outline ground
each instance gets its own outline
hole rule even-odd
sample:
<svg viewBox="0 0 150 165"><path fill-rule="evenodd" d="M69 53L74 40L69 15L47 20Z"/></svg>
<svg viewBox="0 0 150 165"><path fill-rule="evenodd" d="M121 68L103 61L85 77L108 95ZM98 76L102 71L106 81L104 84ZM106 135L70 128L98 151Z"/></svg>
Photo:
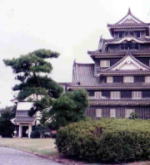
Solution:
<svg viewBox="0 0 150 165"><path fill-rule="evenodd" d="M14 149L2 147L0 147L0 165L60 165L60 163L57 163L53 161L39 157L32 154L31 154L24 152Z"/></svg>
<svg viewBox="0 0 150 165"><path fill-rule="evenodd" d="M21 138L23 139L15 138L1 138L0 141L0 146L13 148L25 151L30 152L37 154L44 155L52 155L57 154L57 151L56 146L54 142L56 140L52 139L33 139Z"/></svg>

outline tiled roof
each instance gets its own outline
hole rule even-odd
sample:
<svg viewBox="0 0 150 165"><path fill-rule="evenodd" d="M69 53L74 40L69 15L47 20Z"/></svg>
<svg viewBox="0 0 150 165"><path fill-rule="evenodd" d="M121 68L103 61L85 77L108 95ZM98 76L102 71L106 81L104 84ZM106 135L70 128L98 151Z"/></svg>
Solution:
<svg viewBox="0 0 150 165"><path fill-rule="evenodd" d="M150 89L150 85L149 83L145 84L147 83L136 83L136 86L135 83L106 83L108 84L104 83L102 83L96 86L71 86L68 88L75 89L80 89L84 88L88 90L90 89L99 90L103 90L101 89L105 90L116 89L122 90L135 89L133 90L142 89Z"/></svg>
<svg viewBox="0 0 150 165"><path fill-rule="evenodd" d="M127 14L120 20L116 23L111 25L108 25L109 27L114 26L127 26L125 25L130 26L136 26L143 25L147 25L147 24L140 20L132 14L130 9L129 9Z"/></svg>
<svg viewBox="0 0 150 165"><path fill-rule="evenodd" d="M110 58L116 57L114 58L118 57L121 57L125 55L127 51L128 50L120 50L109 52L102 52L98 50L94 51L88 51L88 53L91 57L102 58L108 58L112 57ZM150 56L150 51L148 50L130 50L134 56L136 56L145 57Z"/></svg>
<svg viewBox="0 0 150 165"><path fill-rule="evenodd" d="M140 70L136 71L132 70L134 71L130 70L132 71L121 71L123 70L119 71L108 71L104 70L102 71L101 69L100 75L107 75L111 76L116 75L116 76L127 75L148 75L149 76L150 75L150 71L144 71Z"/></svg>
<svg viewBox="0 0 150 165"><path fill-rule="evenodd" d="M29 111L18 111L20 110L16 111L16 114L15 123L31 123L35 121L35 117L30 117L28 114Z"/></svg>
<svg viewBox="0 0 150 165"><path fill-rule="evenodd" d="M89 100L90 105L94 105L97 106L99 105L104 106L108 105L106 106L119 105L117 106L123 105L128 106L126 105L130 106L128 105L137 106L141 105L145 106L150 105L150 99L140 100L128 100L130 99L122 100L116 100L106 99L106 100L104 99L102 100Z"/></svg>
<svg viewBox="0 0 150 165"><path fill-rule="evenodd" d="M89 86L92 85L96 86L94 85L99 85L99 78L95 77L94 76L94 64L88 64L74 63L73 70L73 84L78 85L85 85Z"/></svg>

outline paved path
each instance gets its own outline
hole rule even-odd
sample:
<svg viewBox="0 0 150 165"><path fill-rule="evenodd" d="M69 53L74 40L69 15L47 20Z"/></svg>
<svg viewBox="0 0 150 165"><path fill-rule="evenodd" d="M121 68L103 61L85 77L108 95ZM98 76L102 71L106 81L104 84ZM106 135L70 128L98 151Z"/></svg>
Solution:
<svg viewBox="0 0 150 165"><path fill-rule="evenodd" d="M41 158L32 154L31 154L24 152L13 149L2 147L0 147L0 165L62 165L60 164L47 159Z"/></svg>

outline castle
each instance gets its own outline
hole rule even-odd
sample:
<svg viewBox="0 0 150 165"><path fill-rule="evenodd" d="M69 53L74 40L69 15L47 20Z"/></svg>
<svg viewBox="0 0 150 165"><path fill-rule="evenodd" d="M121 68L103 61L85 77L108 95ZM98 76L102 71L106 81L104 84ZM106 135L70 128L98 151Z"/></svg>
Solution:
<svg viewBox="0 0 150 165"><path fill-rule="evenodd" d="M88 53L93 60L95 64L86 64L78 63L74 62L73 67L73 78L72 83L66 85L67 90L71 90L86 89L88 93L89 105L88 109L86 111L86 115L96 119L103 117L125 118L129 118L131 114L135 113L139 118L146 119L150 119L150 24L142 21L135 17L129 9L128 13L121 20L114 24L108 24L108 28L113 39L107 39L101 38L98 45L98 49L94 51L88 51Z"/></svg>

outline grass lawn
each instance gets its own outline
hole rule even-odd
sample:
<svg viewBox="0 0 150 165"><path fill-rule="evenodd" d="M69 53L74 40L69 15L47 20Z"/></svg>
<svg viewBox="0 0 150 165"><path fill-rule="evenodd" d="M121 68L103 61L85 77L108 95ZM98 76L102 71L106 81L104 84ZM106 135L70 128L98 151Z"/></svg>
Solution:
<svg viewBox="0 0 150 165"><path fill-rule="evenodd" d="M7 147L15 148L21 150L31 152L37 154L49 156L47 155L57 155L57 151L55 143L55 139L49 139L51 138L43 139L29 139L25 138L21 139L17 138L0 138L0 146Z"/></svg>

